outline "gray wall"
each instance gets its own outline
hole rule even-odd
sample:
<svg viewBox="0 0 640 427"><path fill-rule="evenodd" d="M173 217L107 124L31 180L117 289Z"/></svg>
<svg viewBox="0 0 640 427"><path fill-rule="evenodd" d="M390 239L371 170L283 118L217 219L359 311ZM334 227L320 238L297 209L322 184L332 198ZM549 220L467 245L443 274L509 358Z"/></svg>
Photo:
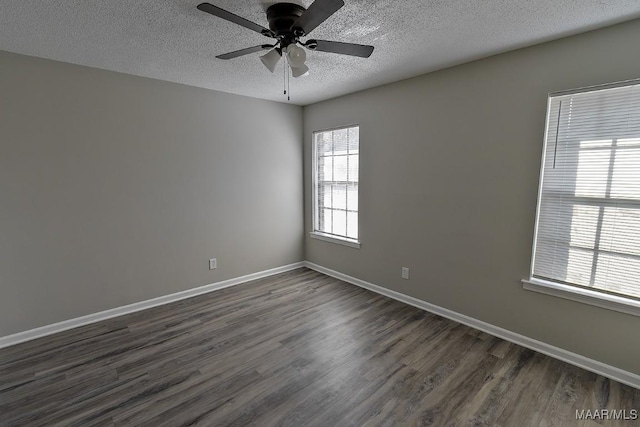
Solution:
<svg viewBox="0 0 640 427"><path fill-rule="evenodd" d="M467 315L635 373L640 373L640 318L524 290L520 282L529 272L546 107L548 92L640 77L640 61L637 54L640 37L640 20L605 29L501 55L305 107L305 188L306 258L312 262ZM311 133L315 130L353 124L360 124L360 229L362 246L360 250L308 238L311 227ZM407 281L400 278L401 266L410 267L411 278Z"/></svg>
<svg viewBox="0 0 640 427"><path fill-rule="evenodd" d="M0 336L163 295L303 260L302 205L302 108L72 65L0 52ZM217 256L219 269L208 271L208 259Z"/></svg>

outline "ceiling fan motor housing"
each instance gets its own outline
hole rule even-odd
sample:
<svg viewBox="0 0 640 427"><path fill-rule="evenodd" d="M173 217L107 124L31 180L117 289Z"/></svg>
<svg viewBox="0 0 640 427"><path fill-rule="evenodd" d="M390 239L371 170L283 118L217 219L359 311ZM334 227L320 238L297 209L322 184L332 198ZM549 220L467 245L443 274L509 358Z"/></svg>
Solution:
<svg viewBox="0 0 640 427"><path fill-rule="evenodd" d="M276 36L290 36L299 37L305 34L301 29L293 29L292 27L296 21L306 9L298 4L288 3L275 3L267 9L267 18L270 30L274 32Z"/></svg>

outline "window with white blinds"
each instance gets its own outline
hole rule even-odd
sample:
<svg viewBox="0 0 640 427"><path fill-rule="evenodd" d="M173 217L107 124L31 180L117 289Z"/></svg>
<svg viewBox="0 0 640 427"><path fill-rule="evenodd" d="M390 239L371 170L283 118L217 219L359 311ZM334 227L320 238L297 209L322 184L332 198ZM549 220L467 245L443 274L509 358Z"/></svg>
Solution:
<svg viewBox="0 0 640 427"><path fill-rule="evenodd" d="M549 96L547 124L532 266L532 277L605 293L640 299L640 80L632 83L600 87L579 92L554 95Z"/></svg>
<svg viewBox="0 0 640 427"><path fill-rule="evenodd" d="M358 242L358 193L359 171L359 126L317 132L313 134L314 169L313 191L314 213L314 232L329 237L354 242Z"/></svg>

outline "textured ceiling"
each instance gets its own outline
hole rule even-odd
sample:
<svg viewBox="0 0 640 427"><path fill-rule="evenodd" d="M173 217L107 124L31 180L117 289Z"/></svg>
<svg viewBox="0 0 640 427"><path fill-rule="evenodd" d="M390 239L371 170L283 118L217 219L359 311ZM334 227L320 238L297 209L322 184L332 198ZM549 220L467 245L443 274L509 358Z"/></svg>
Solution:
<svg viewBox="0 0 640 427"><path fill-rule="evenodd" d="M303 105L428 72L455 64L640 17L640 0L345 0L346 5L311 34L315 38L375 45L376 49L369 60L319 52L309 52L307 63L312 75L291 80L292 103ZM282 63L274 74L269 73L258 59L258 53L227 61L215 59L217 54L269 42L265 37L197 10L198 0L55 0L1 0L0 5L0 50L46 58L271 100L284 101ZM264 9L274 1L258 0L209 0L209 2L267 27ZM293 1L308 7L312 0Z"/></svg>

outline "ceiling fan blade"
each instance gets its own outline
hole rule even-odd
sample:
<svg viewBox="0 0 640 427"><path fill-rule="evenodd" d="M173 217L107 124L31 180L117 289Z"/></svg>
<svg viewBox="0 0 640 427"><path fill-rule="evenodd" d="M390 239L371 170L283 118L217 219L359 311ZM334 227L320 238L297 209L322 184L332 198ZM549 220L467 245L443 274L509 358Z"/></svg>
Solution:
<svg viewBox="0 0 640 427"><path fill-rule="evenodd" d="M262 26L225 10L208 3L201 3L196 8L200 10L239 25L259 33L269 37L275 37L272 31Z"/></svg>
<svg viewBox="0 0 640 427"><path fill-rule="evenodd" d="M344 6L344 0L315 0L309 7L295 22L292 27L294 29L300 29L307 35L337 11Z"/></svg>
<svg viewBox="0 0 640 427"><path fill-rule="evenodd" d="M260 51L270 49L274 47L274 45L265 44L263 45L255 46L223 54L216 56L216 58L226 60L235 58Z"/></svg>
<svg viewBox="0 0 640 427"><path fill-rule="evenodd" d="M311 40L306 43L309 44L318 44L315 48L310 47L312 50L346 55L368 58L372 53L375 47L368 45L364 45L322 40Z"/></svg>

